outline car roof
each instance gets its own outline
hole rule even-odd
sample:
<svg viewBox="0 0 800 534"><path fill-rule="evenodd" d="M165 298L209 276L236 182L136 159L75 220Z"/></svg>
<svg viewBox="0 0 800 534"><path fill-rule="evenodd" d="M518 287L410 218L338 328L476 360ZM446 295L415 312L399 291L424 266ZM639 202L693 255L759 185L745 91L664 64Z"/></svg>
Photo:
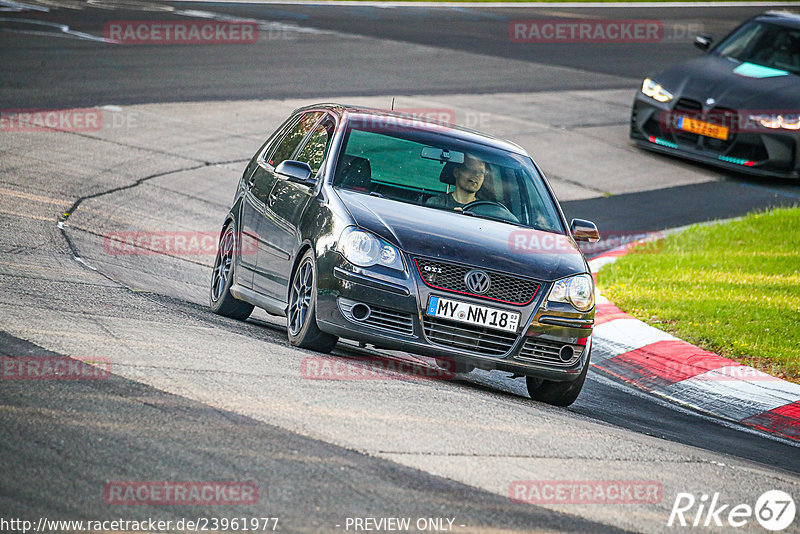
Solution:
<svg viewBox="0 0 800 534"><path fill-rule="evenodd" d="M384 119L387 124L391 124L391 120L413 120L413 124L408 124L411 128L442 134L443 126L447 127L447 135L466 141L502 149L511 152L527 156L529 155L522 147L510 141L481 132L441 121L436 121L406 113L390 110L332 103L319 103L296 109L295 113L304 111L317 110L326 110L347 120L371 118L378 124Z"/></svg>
<svg viewBox="0 0 800 534"><path fill-rule="evenodd" d="M793 28L800 29L800 13L796 13L788 11L769 11L753 18L756 20L778 24Z"/></svg>

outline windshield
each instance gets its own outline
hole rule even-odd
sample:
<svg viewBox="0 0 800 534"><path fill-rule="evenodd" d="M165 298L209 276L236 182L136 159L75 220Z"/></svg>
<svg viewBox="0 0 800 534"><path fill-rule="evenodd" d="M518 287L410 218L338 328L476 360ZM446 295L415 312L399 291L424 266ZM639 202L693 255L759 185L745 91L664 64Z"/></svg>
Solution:
<svg viewBox="0 0 800 534"><path fill-rule="evenodd" d="M800 75L800 29L796 29L759 21L753 21L744 25L732 33L716 47L715 53L725 57L730 57L743 62L752 63Z"/></svg>
<svg viewBox="0 0 800 534"><path fill-rule="evenodd" d="M334 187L370 194L436 209L454 211L467 215L501 221L546 231L564 233L557 209L541 177L528 157L455 138L445 134L397 126L366 127L354 126L351 122L345 134L344 142L336 167L333 183Z"/></svg>

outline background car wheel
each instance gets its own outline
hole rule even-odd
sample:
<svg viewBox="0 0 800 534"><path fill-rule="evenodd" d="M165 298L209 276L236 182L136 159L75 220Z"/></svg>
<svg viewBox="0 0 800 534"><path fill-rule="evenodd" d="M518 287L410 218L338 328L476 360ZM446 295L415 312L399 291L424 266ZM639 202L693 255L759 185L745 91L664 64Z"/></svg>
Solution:
<svg viewBox="0 0 800 534"><path fill-rule="evenodd" d="M220 239L211 279L210 298L210 305L214 313L239 320L244 320L248 318L254 309L253 305L235 299L230 293L230 287L233 283L234 255L237 251L234 226L231 222L226 226Z"/></svg>
<svg viewBox="0 0 800 534"><path fill-rule="evenodd" d="M532 399L556 406L566 407L575 402L581 392L589 367L589 357L587 360L581 373L575 381L569 382L557 382L545 380L534 377L526 377L526 383L529 394Z"/></svg>
<svg viewBox="0 0 800 534"><path fill-rule="evenodd" d="M294 274L289 292L289 301L287 317L287 331L290 342L295 346L325 353L329 353L336 345L338 337L321 331L317 325L316 316L316 298L317 290L316 271L313 251L308 251L302 258Z"/></svg>
<svg viewBox="0 0 800 534"><path fill-rule="evenodd" d="M437 358L436 362L439 367L453 373L458 373L465 374L470 372L475 369L475 365L468 364L463 362L459 362L451 359L441 359Z"/></svg>

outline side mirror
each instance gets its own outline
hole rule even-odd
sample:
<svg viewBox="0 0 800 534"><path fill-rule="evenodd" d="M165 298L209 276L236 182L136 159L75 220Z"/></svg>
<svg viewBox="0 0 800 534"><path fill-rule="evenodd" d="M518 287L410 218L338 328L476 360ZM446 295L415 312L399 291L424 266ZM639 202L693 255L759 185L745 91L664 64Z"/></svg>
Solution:
<svg viewBox="0 0 800 534"><path fill-rule="evenodd" d="M705 35L699 35L695 37L694 45L698 48L704 51L707 51L712 43L713 40L712 37Z"/></svg>
<svg viewBox="0 0 800 534"><path fill-rule="evenodd" d="M307 163L293 160L285 160L276 167L275 172L277 174L292 182L304 185L311 186L315 184L315 180L311 177L312 173L312 169Z"/></svg>
<svg viewBox="0 0 800 534"><path fill-rule="evenodd" d="M593 222L581 219L572 219L571 224L571 233L576 241L580 241L593 243L599 241L600 235L596 226Z"/></svg>

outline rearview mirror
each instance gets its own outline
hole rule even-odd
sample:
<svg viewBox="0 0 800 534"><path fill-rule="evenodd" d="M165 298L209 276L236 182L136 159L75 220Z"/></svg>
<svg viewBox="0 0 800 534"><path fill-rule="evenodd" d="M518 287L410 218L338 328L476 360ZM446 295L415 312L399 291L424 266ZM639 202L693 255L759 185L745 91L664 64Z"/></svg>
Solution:
<svg viewBox="0 0 800 534"><path fill-rule="evenodd" d="M572 219L571 224L571 233L576 241L580 241L593 243L599 241L600 235L596 226L593 222L581 219Z"/></svg>
<svg viewBox="0 0 800 534"><path fill-rule="evenodd" d="M464 153L462 152L454 151L432 147L424 147L421 152L421 158L447 163L450 162L460 164L464 163Z"/></svg>
<svg viewBox="0 0 800 534"><path fill-rule="evenodd" d="M705 35L697 35L695 39L694 45L698 48L704 51L708 50L713 40L712 37Z"/></svg>
<svg viewBox="0 0 800 534"><path fill-rule="evenodd" d="M312 173L312 169L307 163L293 160L285 160L278 165L275 170L275 173L292 182L309 186L314 185L316 181L311 177Z"/></svg>

